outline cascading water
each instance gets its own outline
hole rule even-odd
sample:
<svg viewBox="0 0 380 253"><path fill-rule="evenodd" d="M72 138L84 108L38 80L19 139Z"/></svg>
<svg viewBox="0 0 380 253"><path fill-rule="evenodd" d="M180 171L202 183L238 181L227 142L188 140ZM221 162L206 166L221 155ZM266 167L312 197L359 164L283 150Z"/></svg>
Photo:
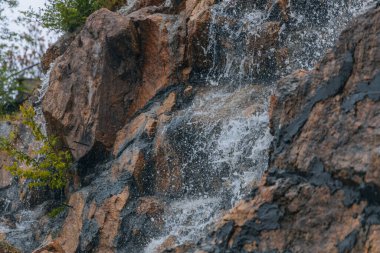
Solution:
<svg viewBox="0 0 380 253"><path fill-rule="evenodd" d="M228 84L233 86L258 82L272 81L282 76L289 74L296 69L310 69L324 54L327 49L333 46L334 42L341 31L353 17L374 4L376 0L352 0L322 1L289 0L286 7L287 13L285 18L276 0L272 6L268 6L267 1L247 1L225 0L212 8L212 16L209 31L209 44L205 52L213 58L212 65L209 71L199 77L214 85Z"/></svg>
<svg viewBox="0 0 380 253"><path fill-rule="evenodd" d="M195 97L190 107L178 113L162 131L175 142L173 146L179 150L188 150L182 155L181 168L183 181L181 196L171 202L165 212L164 219L165 223L162 236L152 240L144 251L148 253L156 251L158 246L167 240L173 240L178 244L197 241L205 235L215 219L241 199L249 190L251 185L260 178L267 165L268 159L268 150L271 140L269 132L268 101L275 80L299 68L310 69L334 43L341 31L353 17L374 4L373 0L333 1L326 3L306 3L300 0L289 1L286 7L288 11L288 20L275 22L276 15L281 15L274 5L269 8L264 4L248 1L223 0L212 8L212 21L209 28L209 44L205 51L212 59L212 65L207 73L202 73L199 78L211 85ZM272 40L264 37L269 34L275 39L273 44L261 44ZM279 60L278 52L286 52L285 56ZM251 85L259 81L267 84L262 86ZM278 31L270 32L277 27Z"/></svg>
<svg viewBox="0 0 380 253"><path fill-rule="evenodd" d="M146 252L153 252L155 247L160 244L169 236L175 237L178 243L197 240L202 233L222 211L230 208L249 188L249 184L256 179L260 178L267 162L267 149L271 141L271 137L268 130L268 121L266 97L270 94L271 87L263 87L255 86L232 92L225 91L221 89L217 91L211 89L198 96L190 107L183 111L169 124L163 130L170 139L182 141L170 144L177 150L187 150L181 161L181 169L183 181L182 186L183 193L179 199L174 200L166 211L165 220L164 236L155 240L147 247ZM255 101L255 106L252 106L252 101ZM191 135L196 132L196 136Z"/></svg>
<svg viewBox="0 0 380 253"><path fill-rule="evenodd" d="M222 0L212 7L209 31L209 43L204 48L204 52L212 61L208 71L199 73L197 83L207 83L206 87L198 88L191 105L184 109L176 112L168 123L157 131L166 138L173 149L183 153L174 156L179 158L180 178L175 178L180 186L176 194L169 196L164 215L162 233L148 244L144 251L149 253L154 252L157 247L169 238L177 244L195 242L206 235L216 219L247 195L266 168L268 160L268 148L272 139L269 132L268 98L278 78L300 68L310 69L333 43L340 32L353 17L376 1L370 0L342 0L330 1L290 0L285 8L289 11L285 16L276 4L267 7L266 3L272 1ZM14 208L15 218L13 226L0 227L0 233L5 233L11 242L17 246L21 242L26 242L35 236L34 231L41 233L41 227L38 221L46 212L46 207L40 206L38 210L26 211L21 208ZM4 209L1 214L6 213L12 208L12 200L19 199L16 188L10 188L0 195L0 205L4 194ZM120 11L128 13L138 8L135 0L127 0L129 6ZM40 94L41 99L50 81L46 80ZM32 249L38 247L31 241L31 245L23 246ZM173 1L165 1L165 6L169 6ZM252 85L257 83L266 85Z"/></svg>

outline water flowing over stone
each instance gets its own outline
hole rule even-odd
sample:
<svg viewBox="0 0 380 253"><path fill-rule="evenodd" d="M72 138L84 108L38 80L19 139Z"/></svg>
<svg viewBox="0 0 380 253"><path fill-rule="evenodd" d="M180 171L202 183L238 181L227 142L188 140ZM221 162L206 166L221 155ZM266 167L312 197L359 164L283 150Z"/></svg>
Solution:
<svg viewBox="0 0 380 253"><path fill-rule="evenodd" d="M234 86L272 80L286 75L297 69L312 69L315 63L319 61L328 48L332 47L339 34L353 18L367 8L374 5L375 1L371 0L359 1L347 1L343 0L333 1L311 1L307 2L298 0L280 1L260 1L224 0L212 7L211 21L209 31L209 43L204 52L212 57L212 63L210 69L199 77L214 85L229 84Z"/></svg>
<svg viewBox="0 0 380 253"><path fill-rule="evenodd" d="M220 219L216 229L206 238L187 252L201 251L212 252L360 252L377 252L379 248L379 233L380 184L378 171L380 135L379 129L380 85L379 45L380 41L380 8L373 8L355 20L353 24L343 32L333 49L327 54L316 68L310 71L298 71L280 80L276 91L271 99L271 131L274 135L269 169L265 174L255 192L249 199L241 202Z"/></svg>
<svg viewBox="0 0 380 253"><path fill-rule="evenodd" d="M247 193L244 187L260 179L267 165L268 151L271 140L269 132L267 99L270 94L270 87L251 90L245 86L259 80L278 78L298 68L310 69L334 43L340 32L354 16L373 5L372 1L355 1L348 4L342 1L327 4L306 13L301 4L289 2L283 10L283 16L278 19L273 15L278 7L244 2L226 0L212 7L212 16L209 31L209 45L204 51L212 56L212 65L208 72L203 76L208 84L219 87L217 91L213 90L206 95L197 95L187 113L177 115L165 129L168 135L165 139L176 141L181 140L179 144L172 144L176 150L187 150L185 158L181 160L181 172L184 179L185 198L171 203L166 215L166 236L156 239L146 248L146 252L153 252L154 248L167 242L183 244L187 242L194 242L203 237L205 232L212 227L213 221L218 218L222 211L230 208ZM254 108L244 107L245 97L241 94L250 94L254 97L247 96L247 103ZM196 136L190 135L192 127L200 128ZM236 87L232 92L219 86L226 85ZM275 54L286 52L280 62L275 62L280 56ZM249 115L250 110L257 113ZM187 197L190 192L191 198Z"/></svg>
<svg viewBox="0 0 380 253"><path fill-rule="evenodd" d="M176 243L182 243L199 240L215 219L220 215L222 210L228 210L249 191L251 184L260 178L268 162L268 148L272 138L269 132L268 104L267 99L270 93L271 87L252 86L229 92L222 89L211 89L198 93L191 106L177 114L170 123L166 124L161 131L172 150L176 150L185 153L175 155L181 159L179 168L181 176L176 180L182 180L180 187L175 190L175 200L171 202L164 215L165 226L164 231L165 236L155 240L146 248L146 252L153 252L154 247L169 238L175 238Z"/></svg>
<svg viewBox="0 0 380 253"><path fill-rule="evenodd" d="M270 252L272 244L286 252L282 244L287 237L279 227L291 228L294 223L283 223L287 214L297 215L296 227L302 229L301 205L331 209L345 226L358 225L359 212L367 223L377 222L378 213L375 209L377 189L376 158L349 161L372 166L368 178L357 172L354 183L366 182L366 188L359 190L352 185L347 173L339 168L344 162L328 163L328 155L335 152L333 148L306 142L309 138L317 139L315 131L305 132L298 143L291 142L298 132L291 132L303 126L317 103L323 100L326 92L317 89L340 65L331 52L322 58L335 43L342 30L358 15L369 10L377 1L367 0L310 1L300 0L257 1L231 0L188 0L184 1L144 0L130 0L116 13L103 9L91 15L82 29L51 49L43 61L45 66L56 60L36 104L41 101L48 132L59 135L77 160L71 171L74 180L67 187L67 208L55 218L48 218L46 214L57 206L57 195L31 206L26 205L21 183L4 179L4 188L0 188L0 214L5 218L0 220L0 237L28 252L38 248L35 252L126 252L130 253L181 252L204 250L208 252L253 252L257 249ZM336 101L344 100L342 110L327 111L325 117L313 117L312 122L323 124L328 114L349 110L367 98L377 99L376 94L369 94L364 82L344 98L336 97ZM338 248L343 252L365 232L341 227L329 249ZM360 191L372 203L367 210L356 200ZM319 238L319 224L324 225L323 220L313 220L314 236ZM323 155L321 159L312 159L311 145ZM335 84L348 73L342 70L330 83ZM368 234L375 240L377 231L372 227ZM8 131L6 125L0 124L0 133ZM286 171L296 165L304 170ZM299 68L305 69L283 78ZM351 64L350 57L341 69ZM342 208L342 200L351 208ZM373 123L370 133L377 133ZM333 130L336 125L327 120ZM377 88L376 82L367 85ZM346 48L341 47L339 53L345 52ZM347 120L347 125L358 124ZM358 51L355 59L363 55ZM319 90L315 98L310 95ZM323 147L332 152L322 152ZM330 165L324 169L322 162ZM260 240L269 243L259 245ZM276 171L277 166L285 171Z"/></svg>

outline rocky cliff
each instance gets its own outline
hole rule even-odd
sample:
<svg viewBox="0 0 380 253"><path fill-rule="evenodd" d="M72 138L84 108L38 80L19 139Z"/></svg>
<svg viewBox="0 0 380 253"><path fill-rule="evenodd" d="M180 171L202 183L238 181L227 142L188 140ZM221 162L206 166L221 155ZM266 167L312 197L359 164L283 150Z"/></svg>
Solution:
<svg viewBox="0 0 380 253"><path fill-rule="evenodd" d="M116 13L103 9L93 13L79 33L65 37L48 51L43 60L45 66L51 65L41 106L49 133L58 135L71 151L76 161L72 169L72 180L65 190L65 210L52 219L47 214L63 197L49 192L28 192L24 181L13 178L0 169L0 204L3 208L0 224L0 239L19 248L23 252L322 252L379 252L380 206L379 100L380 96L380 8L373 6L368 10L359 3L336 2L336 6L323 1L312 3L301 1L147 1L130 1ZM335 45L312 70L298 70L284 77L295 69L312 65L325 50L334 43L334 38L348 22L348 28L343 31ZM364 14L351 21L352 10L366 9ZM9 124L1 123L0 134L7 134ZM0 245L0 253L16 249ZM3 164L11 158L4 157Z"/></svg>
<svg viewBox="0 0 380 253"><path fill-rule="evenodd" d="M275 93L271 98L271 130L275 138L272 144L270 167L257 188L253 189L252 194L225 215L215 231L203 243L204 252L379 252L379 170L378 164L379 130L380 119L378 114L380 79L379 59L380 9L376 8L370 11L356 20L341 35L337 44L311 72L299 71L280 80Z"/></svg>

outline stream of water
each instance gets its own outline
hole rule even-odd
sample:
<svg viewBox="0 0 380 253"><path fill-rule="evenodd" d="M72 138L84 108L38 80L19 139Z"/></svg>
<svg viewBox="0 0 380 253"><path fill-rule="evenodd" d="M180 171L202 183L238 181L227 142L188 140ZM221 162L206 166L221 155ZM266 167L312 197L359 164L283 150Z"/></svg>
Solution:
<svg viewBox="0 0 380 253"><path fill-rule="evenodd" d="M273 17L275 10L256 3L267 1L222 0L212 7L208 46L203 50L213 59L210 69L199 77L201 81L208 84L197 93L190 106L176 113L169 122L161 130L172 141L171 145L181 151L186 150L181 156L181 176L183 180L181 194L169 202L164 214L164 223L161 235L152 239L145 249L145 253L152 253L169 238L173 238L176 244L193 243L206 236L216 219L242 199L260 179L268 164L268 149L272 140L269 130L268 99L275 87L276 80L300 68L311 69L334 43L342 30L354 16L358 15L375 3L375 0L344 0L328 1L322 6L313 4L307 9L301 6L307 6L304 0L289 0L289 22L274 24ZM38 229L36 221L38 210L33 212L24 211L19 214L14 230L0 226L0 232L14 236L15 240L23 240L30 237L25 231L32 231ZM267 45L261 45L265 40L265 32L270 25L278 26L276 43ZM48 77L43 83L39 100L43 97L49 82ZM279 51L286 49L286 56L279 64L277 60ZM136 1L130 0L131 9ZM11 204L5 200L6 209ZM37 107L38 114L42 115L41 110ZM126 7L125 12L131 11Z"/></svg>
<svg viewBox="0 0 380 253"><path fill-rule="evenodd" d="M189 108L179 113L164 130L170 132L196 132L195 141L193 136L180 140L188 151L182 165L182 176L186 179L184 184L185 194L169 204L164 216L165 226L161 237L153 239L145 249L146 253L154 252L168 238L174 239L177 244L196 241L205 236L217 218L234 205L249 191L251 185L259 180L267 166L268 158L268 149L272 138L269 132L268 99L274 87L275 80L297 69L311 69L314 65L334 43L342 30L354 16L358 15L376 2L371 0L330 1L322 7L316 4L306 10L296 1L289 1L291 23L281 25L279 33L279 42L268 48L253 47L251 41L260 38L270 21L272 9L267 10L250 1L223 0L212 8L212 21L209 28L209 45L205 50L213 59L213 63L207 74L201 77L210 85L218 87L197 95ZM260 65L267 60L271 62L276 56L276 50L286 48L288 53L283 65L278 66L268 73L268 64ZM266 85L254 86L258 81L264 81Z"/></svg>
<svg viewBox="0 0 380 253"><path fill-rule="evenodd" d="M288 74L297 69L311 69L321 58L328 48L332 47L340 33L354 17L375 4L376 0L352 0L316 1L288 0L288 7L289 11L286 23L274 21L276 8L267 8L265 4L259 4L259 1L224 0L212 7L212 21L209 28L209 42L206 52L212 56L213 64L206 76L201 76L209 83L215 85L227 84L233 86L254 83L258 81L268 80L272 81ZM285 50L287 57L279 64L278 60L280 50ZM268 34L276 37L279 41L273 42L267 39Z"/></svg>

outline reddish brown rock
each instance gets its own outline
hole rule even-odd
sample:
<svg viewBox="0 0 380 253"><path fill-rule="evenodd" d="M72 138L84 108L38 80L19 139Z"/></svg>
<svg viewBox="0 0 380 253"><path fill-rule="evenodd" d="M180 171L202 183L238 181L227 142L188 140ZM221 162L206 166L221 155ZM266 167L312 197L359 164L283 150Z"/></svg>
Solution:
<svg viewBox="0 0 380 253"><path fill-rule="evenodd" d="M129 200L129 187L127 187L118 194L113 195L99 203L92 201L88 208L86 206L86 202L89 195L84 191L73 194L70 198L68 206L70 206L69 211L59 235L54 241L41 249L41 252L61 252L61 247L64 253L74 253L81 247L80 243L83 244L81 236L84 229L84 222L88 219L97 223L97 229L96 233L98 234L96 252L114 252L115 248L114 241L119 231L119 227L121 222L121 218L120 214ZM45 251L50 249L49 248L55 249L50 251Z"/></svg>
<svg viewBox="0 0 380 253"><path fill-rule="evenodd" d="M171 92L166 99L162 104L160 108L158 108L157 113L158 116L162 115L160 114L165 114L170 113L173 109L173 108L176 104L176 93L172 92Z"/></svg>
<svg viewBox="0 0 380 253"><path fill-rule="evenodd" d="M351 28L343 32L337 45L311 73L300 72L283 79L279 84L275 101L272 105L272 130L277 139L275 143L272 164L275 168L286 168L290 165L300 171L307 171L316 159L322 163L326 171L330 173L335 177L345 181L353 180L357 183L372 183L380 186L378 167L380 136L376 126L380 125L380 117L376 112L380 110L379 97L375 94L379 88L378 83L380 79L379 73L380 69L376 59L380 58L380 51L377 46L380 41L378 36L380 29L379 10L375 10L360 19Z"/></svg>
<svg viewBox="0 0 380 253"><path fill-rule="evenodd" d="M34 251L31 253L66 253L62 248L57 242L53 241Z"/></svg>
<svg viewBox="0 0 380 253"><path fill-rule="evenodd" d="M182 178L181 165L178 157L176 152L170 144L166 139L166 135L164 133L160 133L156 138L154 150L155 150L154 158L156 171L155 174L155 178L156 178L154 187L156 192L160 194L173 195L179 195L182 185Z"/></svg>
<svg viewBox="0 0 380 253"><path fill-rule="evenodd" d="M73 154L76 159L83 157L96 143L107 148L111 147L115 139L116 132L124 125L135 87L137 86L140 74L138 60L140 49L138 45L138 36L136 28L130 20L104 9L98 11L89 17L84 27L66 51L58 60L51 72L50 79L50 84L42 104L49 130L63 138L67 144L73 149Z"/></svg>
<svg viewBox="0 0 380 253"><path fill-rule="evenodd" d="M158 121L155 119L150 119L152 118L148 119L147 123L146 123L144 131L147 135L150 138L154 137L155 134L157 129Z"/></svg>
<svg viewBox="0 0 380 253"><path fill-rule="evenodd" d="M143 192L145 190L144 187L143 177L146 169L146 162L144 154L142 150L136 149L131 149L133 150L128 149L123 152L116 162L112 165L112 179L116 182L118 178L125 170L131 173L137 185L139 191Z"/></svg>
<svg viewBox="0 0 380 253"><path fill-rule="evenodd" d="M380 123L379 113L380 109L380 52L380 8L376 8L360 17L342 34L337 44L327 55L315 69L309 72L299 71L281 80L275 94L271 99L271 130L275 137L271 155L270 168L261 181L260 185L253 190L251 196L242 201L222 218L217 227L203 244L186 251L191 253L197 248L213 252L306 252L378 252L379 247L380 205L379 157L380 135L379 129Z"/></svg>
<svg viewBox="0 0 380 253"><path fill-rule="evenodd" d="M232 250L238 251L243 248L250 252L256 251L263 252L276 250L282 252L289 250L293 252L303 252L306 247L312 252L337 252L337 242L341 242L353 231L360 228L360 218L358 214L362 213L367 203L364 201L357 205L347 208L343 203L345 196L343 190L331 195L329 187L316 187L307 183L292 186L284 180L280 180L276 185L271 186L267 184L264 186L260 187L256 197L250 201L241 203L222 218L223 222L219 225L221 229L225 228L229 224L233 224L233 231L229 237L225 241ZM244 233L250 235L252 238L247 240L243 238ZM261 238L258 241L253 238ZM257 236L254 231L257 231Z"/></svg>
<svg viewBox="0 0 380 253"><path fill-rule="evenodd" d="M207 15L210 6L214 1L186 1L167 10L170 14L158 13L164 9L152 6L159 5L161 1L136 1L142 6L150 6L123 16L104 9L98 11L89 17L84 27L65 51L58 59L50 74L50 85L42 103L48 126L49 131L60 136L72 150L75 159L79 159L85 156L93 148L110 150L115 140L117 132L127 123L161 90L187 80L194 66L202 63L192 62L193 54L198 54L197 49L189 48L194 44L194 40L202 40L203 44L208 42L203 37L207 32L207 25L208 19L202 17Z"/></svg>
<svg viewBox="0 0 380 253"><path fill-rule="evenodd" d="M76 34L77 35L77 32L72 33L68 33L59 38L57 42L50 46L44 54L41 59L42 70L45 72L48 71L52 63L67 50L71 43L75 38Z"/></svg>
<svg viewBox="0 0 380 253"><path fill-rule="evenodd" d="M207 44L208 46L209 35L208 30L211 17L210 7L215 3L215 0L203 0L199 1L195 0L186 0L186 13L188 17L187 29L188 31L187 41L188 45L187 56L188 65L191 69L186 69L186 73L183 73L185 78L191 78L191 74L206 71L212 66L212 62L210 58L204 53L204 49Z"/></svg>
<svg viewBox="0 0 380 253"><path fill-rule="evenodd" d="M85 204L85 200L86 196L81 192L77 192L70 197L69 205L73 207L69 209L69 212L58 237L55 242L58 243L66 253L74 253L77 249L79 244L80 234L82 229L83 221L82 217Z"/></svg>
<svg viewBox="0 0 380 253"><path fill-rule="evenodd" d="M119 231L120 221L120 213L123 209L127 202L129 198L129 188L127 187L119 194L111 197L104 202L103 205L96 209L94 216L100 228L99 235L99 244L96 252L103 253L110 253L115 252L116 248L114 244L114 241Z"/></svg>
<svg viewBox="0 0 380 253"><path fill-rule="evenodd" d="M137 212L139 215L143 215L146 214L151 217L159 217L164 211L164 203L157 198L155 197L143 197L142 199L141 197L139 204L137 208Z"/></svg>
<svg viewBox="0 0 380 253"><path fill-rule="evenodd" d="M365 251L362 252L366 253L375 252L380 252L380 247L379 243L380 237L380 226L378 225L376 225L371 227L369 232L368 235L368 239L366 242L365 247Z"/></svg>

